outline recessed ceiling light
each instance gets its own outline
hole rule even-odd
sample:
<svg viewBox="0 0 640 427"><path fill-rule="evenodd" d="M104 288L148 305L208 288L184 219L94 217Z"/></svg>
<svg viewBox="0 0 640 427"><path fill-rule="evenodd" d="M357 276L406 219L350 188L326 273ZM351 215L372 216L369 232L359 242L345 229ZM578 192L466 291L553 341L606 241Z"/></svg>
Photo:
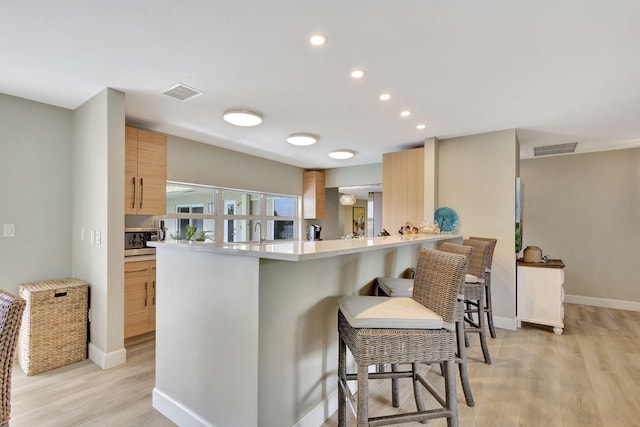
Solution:
<svg viewBox="0 0 640 427"><path fill-rule="evenodd" d="M262 123L262 116L255 112L249 110L243 109L237 110L229 110L225 111L223 115L223 119L227 122L236 126L249 127L258 125Z"/></svg>
<svg viewBox="0 0 640 427"><path fill-rule="evenodd" d="M359 79L363 78L366 74L366 71L362 69L356 69L351 72L351 77L355 79Z"/></svg>
<svg viewBox="0 0 640 427"><path fill-rule="evenodd" d="M380 101L381 100L386 101L390 99L391 97L392 96L388 93L384 93L379 96Z"/></svg>
<svg viewBox="0 0 640 427"><path fill-rule="evenodd" d="M321 46L326 44L328 40L327 36L326 36L322 34L316 34L312 36L311 36L310 40L309 40L312 45L317 46Z"/></svg>
<svg viewBox="0 0 640 427"><path fill-rule="evenodd" d="M316 143L318 138L317 136L311 134L305 133L295 133L287 136L287 142L294 145L299 146L308 146Z"/></svg>
<svg viewBox="0 0 640 427"><path fill-rule="evenodd" d="M340 149L338 150L330 151L329 156L330 158L342 160L352 158L355 154L354 150Z"/></svg>
<svg viewBox="0 0 640 427"><path fill-rule="evenodd" d="M403 111L399 114L403 117L407 117L411 115L411 112L407 110Z"/></svg>
<svg viewBox="0 0 640 427"><path fill-rule="evenodd" d="M426 125L424 124L419 124L415 127L419 130L422 130L426 128Z"/></svg>

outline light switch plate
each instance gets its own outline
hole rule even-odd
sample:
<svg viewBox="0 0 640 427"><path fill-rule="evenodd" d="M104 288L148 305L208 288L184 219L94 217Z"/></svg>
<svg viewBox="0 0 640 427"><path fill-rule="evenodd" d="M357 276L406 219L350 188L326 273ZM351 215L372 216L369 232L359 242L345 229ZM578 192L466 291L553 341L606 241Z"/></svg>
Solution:
<svg viewBox="0 0 640 427"><path fill-rule="evenodd" d="M3 236L6 237L15 237L15 224L4 224L3 231Z"/></svg>

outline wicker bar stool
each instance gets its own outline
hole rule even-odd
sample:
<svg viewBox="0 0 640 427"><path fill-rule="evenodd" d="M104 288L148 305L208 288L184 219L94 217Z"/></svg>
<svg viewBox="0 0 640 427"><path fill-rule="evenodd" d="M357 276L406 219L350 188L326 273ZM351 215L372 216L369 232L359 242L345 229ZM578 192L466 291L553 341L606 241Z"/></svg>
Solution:
<svg viewBox="0 0 640 427"><path fill-rule="evenodd" d="M459 294L457 299L456 308L456 320L455 324L456 332L456 362L459 368L460 378L467 406L474 407L474 401L472 393L468 374L464 334L464 295ZM386 277L378 277L376 281L379 295L395 297L411 297L413 294L413 279ZM446 252L470 257L473 249L472 247L444 242L440 249ZM399 385L397 379L392 379L392 398L393 406L399 406ZM384 368L378 370L383 372Z"/></svg>
<svg viewBox="0 0 640 427"><path fill-rule="evenodd" d="M484 311L487 317L488 325L491 337L496 339L496 334L493 320L492 309L491 286L491 270L494 251L498 240L494 238L476 237L473 236L468 239L474 240L487 241L490 245L486 271L484 287L485 291L485 304Z"/></svg>
<svg viewBox="0 0 640 427"><path fill-rule="evenodd" d="M423 421L435 418L447 418L448 427L456 427L458 422L454 366L455 360L455 317L457 296L461 289L469 261L466 257L435 250L422 248L417 265L412 298L398 298L370 296L349 296L339 297L338 326L339 337L338 392L338 426L346 427L346 403L347 397L357 409L357 423L358 427L384 425L415 421ZM368 413L368 379L412 378L417 411L413 412L372 417ZM419 371L420 363L442 363L445 380L444 396L436 390ZM380 364L411 364L411 370L376 373L368 373L368 366ZM423 385L442 406L436 409L426 410L421 393ZM346 362L346 350L348 346L357 364L357 373L347 373ZM358 385L357 404L346 382L355 380Z"/></svg>
<svg viewBox="0 0 640 427"><path fill-rule="evenodd" d="M464 239L463 246L471 246L473 249L469 264L468 273L465 278L464 286L465 310L465 335L468 333L478 333L485 363L491 365L491 359L486 338L486 318L483 309L485 306L485 291L484 287L486 271L485 271L488 260L488 256L490 245L488 242L478 240Z"/></svg>
<svg viewBox="0 0 640 427"><path fill-rule="evenodd" d="M12 368L22 316L26 303L22 298L0 291L0 344L1 348L0 355L0 426L10 421L11 401L10 403L11 389Z"/></svg>

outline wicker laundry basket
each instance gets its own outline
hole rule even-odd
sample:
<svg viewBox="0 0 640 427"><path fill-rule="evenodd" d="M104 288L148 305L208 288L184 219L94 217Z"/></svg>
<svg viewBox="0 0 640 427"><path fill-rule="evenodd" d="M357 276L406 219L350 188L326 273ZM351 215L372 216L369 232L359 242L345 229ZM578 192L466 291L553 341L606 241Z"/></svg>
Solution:
<svg viewBox="0 0 640 427"><path fill-rule="evenodd" d="M27 375L33 375L83 360L87 357L88 284L78 279L47 280L19 285L19 295L26 300L26 307L23 316L18 345L18 362Z"/></svg>

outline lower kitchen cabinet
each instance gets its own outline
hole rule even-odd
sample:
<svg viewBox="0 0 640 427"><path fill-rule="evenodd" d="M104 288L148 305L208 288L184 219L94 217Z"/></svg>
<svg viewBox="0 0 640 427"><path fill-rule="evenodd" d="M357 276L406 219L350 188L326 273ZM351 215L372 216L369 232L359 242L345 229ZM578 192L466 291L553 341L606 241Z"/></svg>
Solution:
<svg viewBox="0 0 640 427"><path fill-rule="evenodd" d="M124 338L128 338L134 336L143 334L155 330L156 294L155 295L156 277L156 261L136 261L134 262L126 262L124 265L125 276L124 285Z"/></svg>
<svg viewBox="0 0 640 427"><path fill-rule="evenodd" d="M563 306L564 296L564 263L560 260L550 259L543 263L526 263L521 261L517 261L517 313L518 327L523 322L552 326L555 334L562 334L564 327L564 310Z"/></svg>

